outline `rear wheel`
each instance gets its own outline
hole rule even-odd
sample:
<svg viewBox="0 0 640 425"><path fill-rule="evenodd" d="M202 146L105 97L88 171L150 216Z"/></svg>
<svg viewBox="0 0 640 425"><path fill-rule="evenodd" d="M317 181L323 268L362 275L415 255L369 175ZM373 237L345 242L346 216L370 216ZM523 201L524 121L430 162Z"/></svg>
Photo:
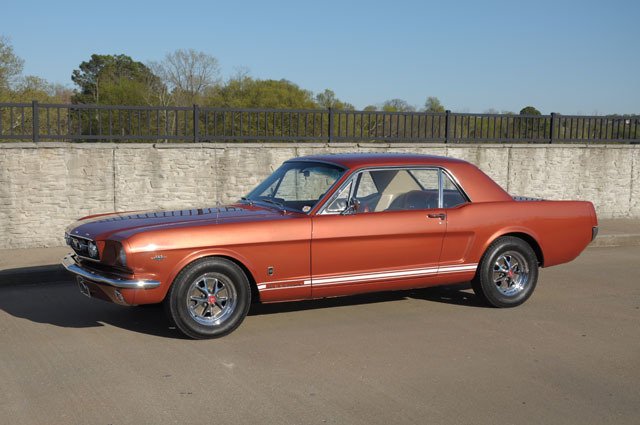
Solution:
<svg viewBox="0 0 640 425"><path fill-rule="evenodd" d="M515 307L525 302L532 294L537 283L538 273L538 261L535 253L528 243L516 237L507 236L499 238L491 244L485 253L472 284L475 294L494 307Z"/></svg>
<svg viewBox="0 0 640 425"><path fill-rule="evenodd" d="M212 257L199 260L185 267L176 278L165 301L166 311L178 329L188 336L195 339L214 338L226 335L236 329L245 318L250 306L251 294L249 282L243 270L234 263L225 259Z"/></svg>

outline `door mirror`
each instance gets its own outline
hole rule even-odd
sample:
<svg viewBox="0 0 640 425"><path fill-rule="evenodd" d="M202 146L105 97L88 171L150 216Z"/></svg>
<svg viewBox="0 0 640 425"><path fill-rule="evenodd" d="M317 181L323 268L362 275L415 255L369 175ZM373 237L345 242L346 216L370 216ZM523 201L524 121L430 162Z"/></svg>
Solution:
<svg viewBox="0 0 640 425"><path fill-rule="evenodd" d="M346 207L341 213L341 215L350 215L358 213L360 209L360 201L356 198L350 198L347 203Z"/></svg>

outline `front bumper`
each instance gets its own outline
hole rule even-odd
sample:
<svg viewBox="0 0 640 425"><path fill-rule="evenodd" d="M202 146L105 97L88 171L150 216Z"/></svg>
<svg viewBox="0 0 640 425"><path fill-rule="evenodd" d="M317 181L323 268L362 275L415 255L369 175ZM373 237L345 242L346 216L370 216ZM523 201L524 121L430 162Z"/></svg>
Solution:
<svg viewBox="0 0 640 425"><path fill-rule="evenodd" d="M139 279L132 280L109 277L88 269L84 267L79 263L75 254L69 254L63 258L62 263L66 270L86 280L96 283L108 285L116 288L129 289L153 289L160 286L160 282L155 280Z"/></svg>

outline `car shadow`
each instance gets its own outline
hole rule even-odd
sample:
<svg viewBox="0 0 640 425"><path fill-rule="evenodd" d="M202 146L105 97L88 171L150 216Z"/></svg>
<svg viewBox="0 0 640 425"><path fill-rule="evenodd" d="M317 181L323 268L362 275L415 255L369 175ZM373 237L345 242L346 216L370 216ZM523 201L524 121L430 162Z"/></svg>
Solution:
<svg viewBox="0 0 640 425"><path fill-rule="evenodd" d="M469 307L487 307L470 289L470 284L454 285L398 291L380 292L340 297L311 300L264 304L253 304L248 315L265 315L296 311L320 309L378 303L408 299L416 299Z"/></svg>
<svg viewBox="0 0 640 425"><path fill-rule="evenodd" d="M67 328L88 328L108 325L135 332L166 338L187 339L172 324L165 315L161 305L130 307L124 307L95 299L88 299L80 293L71 277L67 276L67 280L62 280L38 282L34 280L10 285L0 284L0 309L10 315L37 323L47 324ZM403 291L375 293L317 300L265 304L253 303L248 314L254 316L309 310L377 303L406 299L413 299L444 303L468 307L485 307L470 290L468 285L456 285L458 286L440 287Z"/></svg>

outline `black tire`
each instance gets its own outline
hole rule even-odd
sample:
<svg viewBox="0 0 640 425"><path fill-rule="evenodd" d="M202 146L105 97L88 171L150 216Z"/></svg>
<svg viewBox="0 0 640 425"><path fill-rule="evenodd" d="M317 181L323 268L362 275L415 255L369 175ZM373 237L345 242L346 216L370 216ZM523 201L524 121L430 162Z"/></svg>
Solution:
<svg viewBox="0 0 640 425"><path fill-rule="evenodd" d="M251 290L248 278L240 267L231 261L222 258L208 257L191 263L181 271L175 279L165 300L165 309L169 318L181 332L190 337L196 339L217 338L228 334L237 328L247 315L251 302Z"/></svg>
<svg viewBox="0 0 640 425"><path fill-rule="evenodd" d="M471 282L473 290L477 296L492 306L502 308L518 306L526 301L532 294L536 286L538 277L538 260L536 254L527 242L517 237L505 236L494 241L488 248L483 256L475 277Z"/></svg>

